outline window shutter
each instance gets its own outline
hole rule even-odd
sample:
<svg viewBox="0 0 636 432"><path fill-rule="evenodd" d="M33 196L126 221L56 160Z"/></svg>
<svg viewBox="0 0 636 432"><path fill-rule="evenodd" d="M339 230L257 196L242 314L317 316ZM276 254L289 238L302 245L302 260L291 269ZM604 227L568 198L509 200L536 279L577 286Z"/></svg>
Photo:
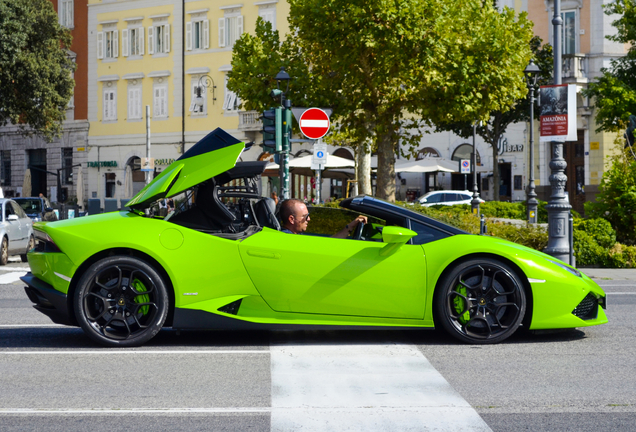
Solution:
<svg viewBox="0 0 636 432"><path fill-rule="evenodd" d="M192 48L192 22L186 22L186 50L191 52Z"/></svg>
<svg viewBox="0 0 636 432"><path fill-rule="evenodd" d="M103 94L103 110L102 121L107 120L109 117L109 111L108 107L109 101L109 92L105 91Z"/></svg>
<svg viewBox="0 0 636 432"><path fill-rule="evenodd" d="M104 43L103 32L98 32L97 35L97 58L99 59L103 59Z"/></svg>
<svg viewBox="0 0 636 432"><path fill-rule="evenodd" d="M224 103L222 109L224 110L228 110L231 108L228 108L231 97L231 92L227 90L224 98Z"/></svg>
<svg viewBox="0 0 636 432"><path fill-rule="evenodd" d="M237 40L239 39L243 32L243 16L241 15L237 17L237 32L236 36Z"/></svg>
<svg viewBox="0 0 636 432"><path fill-rule="evenodd" d="M131 89L128 92L128 119L130 119L134 118L134 91L135 90Z"/></svg>
<svg viewBox="0 0 636 432"><path fill-rule="evenodd" d="M74 27L74 2L73 0L69 0L67 4L68 21L67 22L69 27L72 28Z"/></svg>
<svg viewBox="0 0 636 432"><path fill-rule="evenodd" d="M170 25L165 23L164 28L164 52L169 54L170 50Z"/></svg>
<svg viewBox="0 0 636 432"><path fill-rule="evenodd" d="M204 20L203 23L203 48L208 50L209 46L209 20Z"/></svg>
<svg viewBox="0 0 636 432"><path fill-rule="evenodd" d="M114 58L118 57L119 46L118 35L118 30L114 30L113 33L113 56Z"/></svg>
<svg viewBox="0 0 636 432"><path fill-rule="evenodd" d="M145 35L145 31L144 27L140 27L138 30L137 35L139 42L139 53L140 55L144 55L144 47Z"/></svg>
<svg viewBox="0 0 636 432"><path fill-rule="evenodd" d="M154 27L149 25L148 30L148 50L149 54L154 54Z"/></svg>
<svg viewBox="0 0 636 432"><path fill-rule="evenodd" d="M235 108L236 99L236 95L234 92L230 92L230 96L228 102L228 106L227 110L234 110Z"/></svg>
<svg viewBox="0 0 636 432"><path fill-rule="evenodd" d="M218 23L219 28L218 29L218 39L219 47L225 47L226 45L226 39L225 41L226 31L225 27L226 25L226 19L224 18L219 18Z"/></svg>
<svg viewBox="0 0 636 432"><path fill-rule="evenodd" d="M122 32L122 56L124 57L128 57L129 53L129 41L128 43L129 38L128 29L123 29Z"/></svg>
<svg viewBox="0 0 636 432"><path fill-rule="evenodd" d="M155 88L154 95L154 102L153 117L158 117L160 112L159 107L159 101L160 93L158 88Z"/></svg>

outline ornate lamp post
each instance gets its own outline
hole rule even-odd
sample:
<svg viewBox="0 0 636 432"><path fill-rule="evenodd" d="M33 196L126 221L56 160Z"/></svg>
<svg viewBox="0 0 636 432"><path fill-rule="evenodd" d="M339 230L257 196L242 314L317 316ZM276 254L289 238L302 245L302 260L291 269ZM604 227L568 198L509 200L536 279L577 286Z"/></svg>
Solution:
<svg viewBox="0 0 636 432"><path fill-rule="evenodd" d="M476 130L477 124L475 121L473 124L473 138L472 161L471 161L473 172L473 197L471 201L471 209L474 215L479 215L480 211L480 203L479 192L477 182L477 168L476 145Z"/></svg>
<svg viewBox="0 0 636 432"><path fill-rule="evenodd" d="M529 180L527 192L527 219L529 223L533 224L537 223L537 210L538 206L537 195L535 191L534 172L534 113L535 93L538 77L541 70L532 60L529 65L525 68L524 72L527 78L527 82L530 96L530 121L529 144Z"/></svg>
<svg viewBox="0 0 636 432"><path fill-rule="evenodd" d="M549 179L551 186L551 195L546 209L548 213L548 244L544 252L565 262L570 262L570 229L569 220L571 207L565 193L567 178L565 171L567 164L563 156L563 142L553 141L551 145L551 160L549 164L551 171ZM554 14L552 19L554 40L554 85L561 85L562 56L561 33L563 22L560 10L560 0L554 0Z"/></svg>

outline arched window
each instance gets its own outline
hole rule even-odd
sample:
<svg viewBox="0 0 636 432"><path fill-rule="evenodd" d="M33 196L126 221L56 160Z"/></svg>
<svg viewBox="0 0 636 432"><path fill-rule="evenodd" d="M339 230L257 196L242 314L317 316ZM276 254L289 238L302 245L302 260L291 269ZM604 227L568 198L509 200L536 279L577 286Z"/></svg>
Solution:
<svg viewBox="0 0 636 432"><path fill-rule="evenodd" d="M457 147L453 153L452 160L455 161L459 161L463 159L471 159L471 154L474 147L470 144L462 144ZM478 151L476 152L477 165L481 164L480 156Z"/></svg>
<svg viewBox="0 0 636 432"><path fill-rule="evenodd" d="M416 160L421 160L425 158L430 158L435 157L437 158L441 157L440 153L435 149L431 147L426 147L418 151L416 158Z"/></svg>
<svg viewBox="0 0 636 432"><path fill-rule="evenodd" d="M335 156L350 160L354 160L353 156L349 150L344 148L340 148L336 150L335 150L333 154Z"/></svg>

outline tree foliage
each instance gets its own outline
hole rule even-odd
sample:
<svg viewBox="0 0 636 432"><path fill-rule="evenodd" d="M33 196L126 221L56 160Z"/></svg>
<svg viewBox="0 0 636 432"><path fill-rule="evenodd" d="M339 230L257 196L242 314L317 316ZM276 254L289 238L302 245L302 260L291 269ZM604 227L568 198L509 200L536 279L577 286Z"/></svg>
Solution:
<svg viewBox="0 0 636 432"><path fill-rule="evenodd" d="M628 149L621 149L620 137L616 141L620 152L611 159L611 167L604 172L595 202L585 202L585 213L591 218L603 218L609 221L616 233L617 241L629 245L636 245L636 161Z"/></svg>
<svg viewBox="0 0 636 432"><path fill-rule="evenodd" d="M17 124L23 134L37 133L49 140L60 133L67 105L73 93L74 82L71 75L75 68L75 64L64 47L70 47L71 39L69 31L60 25L52 4L49 0L0 0L0 127L10 123Z"/></svg>
<svg viewBox="0 0 636 432"><path fill-rule="evenodd" d="M532 26L524 14L517 16L509 9L500 12L490 4L477 0L450 2L441 0L290 0L290 34L284 42L277 42L278 35L258 28L255 36L244 35L235 46L229 87L239 93L247 109L257 109L263 102L254 103L250 98L261 101L271 88L279 66L286 65L296 87L290 90L294 105L332 106L334 119L358 142L371 141L378 154L377 196L390 200L395 198L395 154L401 144L418 145L421 131L410 126L487 118L488 113L509 107L526 93L522 72L530 58L529 42L532 36ZM237 83L244 78L249 82Z"/></svg>
<svg viewBox="0 0 636 432"><path fill-rule="evenodd" d="M493 159L494 197L495 201L499 200L499 173L497 169L498 163L498 144L509 125L519 122L530 120L530 96L524 95L510 106L490 112L488 120L478 123L475 133L491 146ZM537 86L552 84L553 58L551 45L547 44L541 46L542 41L540 37L534 36L531 40L529 46L532 53L532 59L541 71L538 78ZM442 123L437 123L437 131L451 131L465 139L473 136L473 120L456 122ZM535 119L539 113L538 105L535 105ZM538 89L534 92L537 97Z"/></svg>
<svg viewBox="0 0 636 432"><path fill-rule="evenodd" d="M606 36L610 40L629 46L626 56L611 60L610 67L601 69L602 75L585 90L584 94L589 97L593 97L596 110L596 121L598 125L597 131L617 132L625 128L630 115L636 115L636 0L616 0L611 3L603 6L606 15L618 14L619 18L611 23L617 30L617 35Z"/></svg>

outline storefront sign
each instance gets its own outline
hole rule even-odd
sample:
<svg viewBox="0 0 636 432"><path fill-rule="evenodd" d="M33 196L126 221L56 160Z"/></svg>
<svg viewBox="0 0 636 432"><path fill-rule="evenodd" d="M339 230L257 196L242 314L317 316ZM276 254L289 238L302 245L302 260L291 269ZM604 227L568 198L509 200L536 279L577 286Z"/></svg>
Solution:
<svg viewBox="0 0 636 432"><path fill-rule="evenodd" d="M508 144L508 140L502 136L499 140L497 145L498 155L502 155L503 153L514 152L523 152L524 150L524 145L522 144L512 144L514 145Z"/></svg>
<svg viewBox="0 0 636 432"><path fill-rule="evenodd" d="M162 159L155 159L155 165L160 165L165 166L163 165L168 165L172 164L175 160L174 158L166 158Z"/></svg>
<svg viewBox="0 0 636 432"><path fill-rule="evenodd" d="M117 161L89 161L88 163L88 167L117 167Z"/></svg>
<svg viewBox="0 0 636 432"><path fill-rule="evenodd" d="M564 84L562 85L540 86L540 142L558 141L560 142L567 141L577 141L576 124L576 86Z"/></svg>
<svg viewBox="0 0 636 432"><path fill-rule="evenodd" d="M155 167L155 159L153 158L147 158L143 157L145 158L141 158L141 166L140 171L147 171L151 172L154 171Z"/></svg>

